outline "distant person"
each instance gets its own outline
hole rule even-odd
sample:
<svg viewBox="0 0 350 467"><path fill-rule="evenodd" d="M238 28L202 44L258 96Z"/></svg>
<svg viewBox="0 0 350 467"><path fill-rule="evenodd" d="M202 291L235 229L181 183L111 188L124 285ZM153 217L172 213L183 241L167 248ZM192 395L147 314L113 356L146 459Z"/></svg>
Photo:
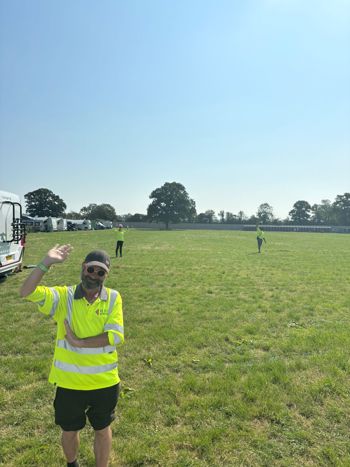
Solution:
<svg viewBox="0 0 350 467"><path fill-rule="evenodd" d="M122 224L119 224L116 236L117 241L116 246L116 257L118 257L118 251L121 258L122 256L122 252L124 241L124 235L125 233Z"/></svg>
<svg viewBox="0 0 350 467"><path fill-rule="evenodd" d="M61 441L68 467L78 467L79 431L85 427L87 417L94 430L94 453L97 467L107 467L112 441L111 423L115 417L115 409L119 394L118 358L116 346L124 341L122 301L118 291L103 286L110 270L110 257L103 251L99 250L90 252L82 264L80 284L70 286L38 286L42 278L53 264L65 262L72 249L71 245L57 245L49 250L45 257L36 267L21 286L20 295L28 300L37 304L40 311L54 319L57 324L57 333L54 356L48 381L57 387L54 403L55 415L55 423L63 429Z"/></svg>
<svg viewBox="0 0 350 467"><path fill-rule="evenodd" d="M258 249L258 253L261 253L261 249L263 241L266 243L266 240L264 231L258 226L257 227L256 231L257 239Z"/></svg>

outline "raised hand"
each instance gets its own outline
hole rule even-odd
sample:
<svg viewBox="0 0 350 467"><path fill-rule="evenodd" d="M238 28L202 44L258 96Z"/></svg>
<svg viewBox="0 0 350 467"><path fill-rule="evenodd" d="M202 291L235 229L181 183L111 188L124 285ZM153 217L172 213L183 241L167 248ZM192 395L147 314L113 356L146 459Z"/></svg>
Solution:
<svg viewBox="0 0 350 467"><path fill-rule="evenodd" d="M73 249L73 247L69 244L62 245L56 244L54 247L49 250L46 257L43 262L48 266L56 263L60 263L65 261L68 257L70 253Z"/></svg>
<svg viewBox="0 0 350 467"><path fill-rule="evenodd" d="M45 273L49 270L50 266L56 263L61 263L67 259L69 255L73 248L70 244L62 245L57 244L52 248L50 249L45 257L37 266L31 273L27 278L23 284L20 290L20 296L25 297L34 291L37 286Z"/></svg>

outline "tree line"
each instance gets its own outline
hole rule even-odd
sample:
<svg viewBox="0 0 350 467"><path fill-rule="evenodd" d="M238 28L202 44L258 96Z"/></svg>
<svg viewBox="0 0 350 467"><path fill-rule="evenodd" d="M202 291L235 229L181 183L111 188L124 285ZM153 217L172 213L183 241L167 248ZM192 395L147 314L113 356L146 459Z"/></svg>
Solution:
<svg viewBox="0 0 350 467"><path fill-rule="evenodd" d="M222 210L217 213L213 210L197 213L195 201L190 198L184 186L176 182L168 182L152 191L149 197L151 201L145 214L138 213L118 215L111 204L90 204L81 208L79 212L70 211L66 213L66 204L60 197L47 188L40 188L25 195L26 213L33 217L61 217L71 219L109 220L115 222L164 222L167 229L170 223L187 222L197 223L252 224L276 225L281 224L308 225L327 225L350 226L350 193L345 193L337 196L333 202L327 199L322 200L320 204L310 204L304 200L299 200L295 202L286 219L280 219L274 216L273 207L267 203L263 203L258 206L256 214L249 217L242 210L235 214L231 212Z"/></svg>

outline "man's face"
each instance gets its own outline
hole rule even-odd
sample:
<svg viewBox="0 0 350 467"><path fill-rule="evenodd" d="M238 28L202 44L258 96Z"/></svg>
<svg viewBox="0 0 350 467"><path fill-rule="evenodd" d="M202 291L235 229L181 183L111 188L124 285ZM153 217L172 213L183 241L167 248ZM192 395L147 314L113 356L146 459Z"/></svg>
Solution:
<svg viewBox="0 0 350 467"><path fill-rule="evenodd" d="M104 269L98 266L87 266L84 262L83 264L81 276L81 279L83 287L90 290L92 289L96 289L100 288L106 278L108 274Z"/></svg>

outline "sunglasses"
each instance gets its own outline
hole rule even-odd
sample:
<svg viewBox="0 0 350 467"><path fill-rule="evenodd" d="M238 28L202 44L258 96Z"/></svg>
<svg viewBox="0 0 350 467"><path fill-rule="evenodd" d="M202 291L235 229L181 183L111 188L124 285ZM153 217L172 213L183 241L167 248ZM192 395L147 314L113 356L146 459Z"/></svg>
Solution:
<svg viewBox="0 0 350 467"><path fill-rule="evenodd" d="M101 277L103 277L106 273L107 272L103 270L100 270L96 271L97 275ZM95 272L95 267L91 266L90 266L88 267L87 268L87 272L91 274Z"/></svg>

